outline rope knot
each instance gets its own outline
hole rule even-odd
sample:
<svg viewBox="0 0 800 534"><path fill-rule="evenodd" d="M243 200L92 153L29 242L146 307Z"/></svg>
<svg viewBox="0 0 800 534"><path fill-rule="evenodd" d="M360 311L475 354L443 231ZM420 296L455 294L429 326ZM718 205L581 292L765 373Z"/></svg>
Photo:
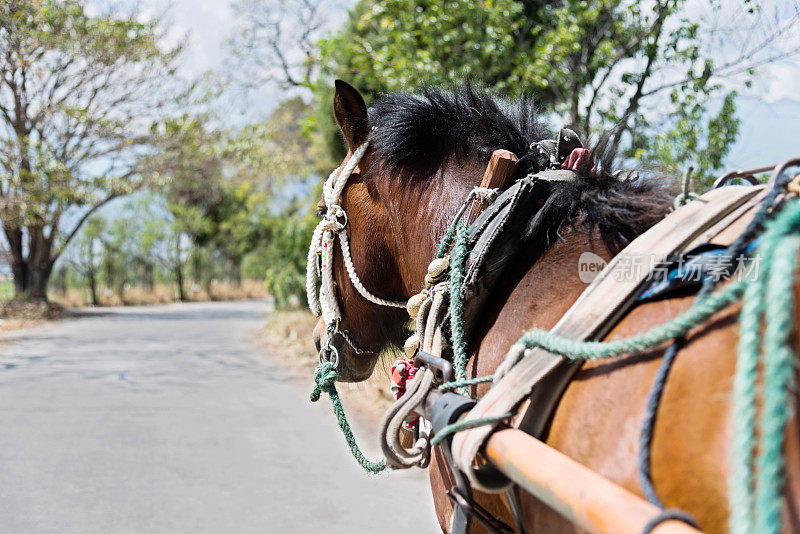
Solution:
<svg viewBox="0 0 800 534"><path fill-rule="evenodd" d="M496 199L499 194L499 188L492 188L476 187L471 190L471 195L474 199L484 203L488 203L492 202Z"/></svg>
<svg viewBox="0 0 800 534"><path fill-rule="evenodd" d="M323 362L316 367L314 379L315 381L315 386L310 396L311 401L315 402L319 400L322 392L330 393L335 388L335 384L338 378L338 374L332 362Z"/></svg>

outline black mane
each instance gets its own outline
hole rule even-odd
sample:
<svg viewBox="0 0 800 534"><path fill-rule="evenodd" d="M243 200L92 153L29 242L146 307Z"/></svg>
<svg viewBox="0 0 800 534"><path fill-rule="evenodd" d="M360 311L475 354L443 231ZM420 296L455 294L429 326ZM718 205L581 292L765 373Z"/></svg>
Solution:
<svg viewBox="0 0 800 534"><path fill-rule="evenodd" d="M369 111L370 139L382 162L390 172L401 172L426 166L442 167L451 160L462 161L470 159L486 163L494 150L504 148L520 156L528 153L531 144L553 136L542 121L532 99L523 97L515 102L502 99L466 84L461 90L448 91L425 87L420 93L395 93L382 96Z"/></svg>
<svg viewBox="0 0 800 534"><path fill-rule="evenodd" d="M532 99L523 97L514 101L502 99L468 84L457 90L426 88L419 93L395 93L381 96L369 111L370 141L382 170L409 180L426 179L450 163L473 163L485 165L495 149L508 149L521 158L516 172L518 178L539 170L534 154L529 153L533 143L554 137L541 118ZM618 249L657 222L669 211L674 195L673 180L656 179L623 181L604 170L598 175L586 173L573 182L558 184L554 193L543 207L546 234L553 237L565 226L596 226L611 249Z"/></svg>

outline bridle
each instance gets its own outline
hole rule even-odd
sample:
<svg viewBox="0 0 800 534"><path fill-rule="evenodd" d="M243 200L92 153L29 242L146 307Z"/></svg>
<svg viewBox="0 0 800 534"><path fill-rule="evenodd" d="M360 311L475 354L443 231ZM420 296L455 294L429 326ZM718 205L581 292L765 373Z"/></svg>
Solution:
<svg viewBox="0 0 800 534"><path fill-rule="evenodd" d="M365 140L344 163L332 172L323 185L323 196L326 208L321 220L313 232L308 254L306 288L309 307L314 315L323 319L327 332L327 341L320 351L320 362L329 361L336 367L339 361L338 352L332 341L333 336L338 333L358 354L371 352L358 348L347 331L338 329L341 318L341 308L336 298L335 283L333 272L334 246L336 235L338 235L344 263L349 279L360 295L374 304L389 307L405 308L405 302L387 300L376 296L366 289L357 274L351 257L346 228L348 224L347 214L341 204L341 196L346 183L367 150L370 142ZM322 280L317 294L317 279Z"/></svg>

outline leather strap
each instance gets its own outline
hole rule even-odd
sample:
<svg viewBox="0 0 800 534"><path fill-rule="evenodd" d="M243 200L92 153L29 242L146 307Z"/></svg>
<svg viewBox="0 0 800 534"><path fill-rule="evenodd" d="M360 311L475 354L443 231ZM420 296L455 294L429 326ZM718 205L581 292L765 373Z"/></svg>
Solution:
<svg viewBox="0 0 800 534"><path fill-rule="evenodd" d="M644 287L653 267L666 264L693 246L700 240L719 233L756 202L764 190L763 186L731 186L710 191L698 199L677 210L628 245L621 253L614 257L555 326L551 332L580 340L601 339L630 307ZM540 435L569 381L583 362L566 362L559 356L540 349L526 351L525 357L504 376L502 380L491 389L466 416L468 420L506 413L513 409L530 394L534 386L555 370L560 370L549 381L546 395L533 394L534 409L516 421L524 421L528 431L535 436ZM458 433L453 440L453 454L455 462L476 488L489 492L503 491L505 487L488 487L481 483L473 468L479 450L496 425L486 425ZM620 269L626 269L630 262L645 256L655 258L644 266L639 277L614 275Z"/></svg>

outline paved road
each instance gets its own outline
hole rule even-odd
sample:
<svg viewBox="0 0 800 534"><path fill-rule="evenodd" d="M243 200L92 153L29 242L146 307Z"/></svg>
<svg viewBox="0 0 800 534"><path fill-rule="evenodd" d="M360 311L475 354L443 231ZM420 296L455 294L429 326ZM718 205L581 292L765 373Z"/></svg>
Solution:
<svg viewBox="0 0 800 534"><path fill-rule="evenodd" d="M394 473L369 478L351 460L328 407L308 403L309 381L290 376L278 363L261 354L252 343L253 332L263 323L266 304L261 301L106 309L87 317L5 334L0 339L0 533L121 533L434 532L434 519L424 473ZM360 429L363 442L374 436L374 429Z"/></svg>

